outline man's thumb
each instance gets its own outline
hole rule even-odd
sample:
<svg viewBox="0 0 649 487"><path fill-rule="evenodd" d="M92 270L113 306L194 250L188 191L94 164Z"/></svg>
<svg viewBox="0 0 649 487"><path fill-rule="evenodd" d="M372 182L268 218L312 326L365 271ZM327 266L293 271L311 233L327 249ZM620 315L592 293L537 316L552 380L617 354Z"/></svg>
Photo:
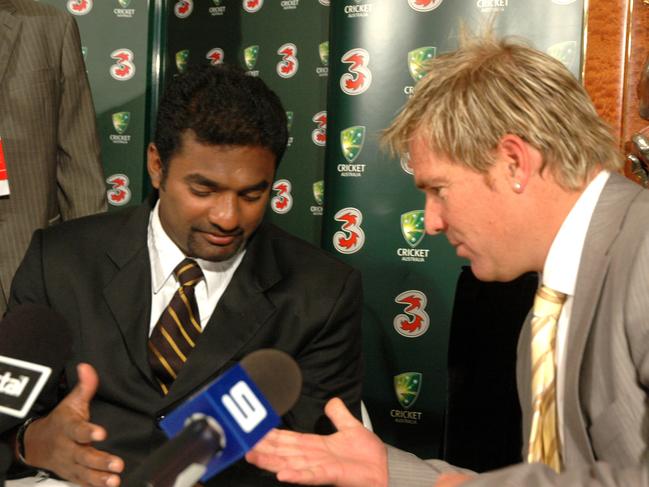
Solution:
<svg viewBox="0 0 649 487"><path fill-rule="evenodd" d="M325 405L325 412L336 428L339 431L361 426L361 424L350 412L346 407L341 399L337 398L333 398Z"/></svg>
<svg viewBox="0 0 649 487"><path fill-rule="evenodd" d="M90 365L85 363L81 363L77 365L78 382L68 396L69 399L79 403L90 403L96 392L99 383L99 379L96 370Z"/></svg>

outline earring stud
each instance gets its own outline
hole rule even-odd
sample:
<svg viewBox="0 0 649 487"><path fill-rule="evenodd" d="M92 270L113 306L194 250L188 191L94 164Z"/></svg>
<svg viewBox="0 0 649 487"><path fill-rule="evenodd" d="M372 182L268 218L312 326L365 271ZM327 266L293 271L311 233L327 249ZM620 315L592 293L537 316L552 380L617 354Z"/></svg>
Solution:
<svg viewBox="0 0 649 487"><path fill-rule="evenodd" d="M522 186L520 182L515 182L513 185L514 190L518 192L520 192L522 188Z"/></svg>

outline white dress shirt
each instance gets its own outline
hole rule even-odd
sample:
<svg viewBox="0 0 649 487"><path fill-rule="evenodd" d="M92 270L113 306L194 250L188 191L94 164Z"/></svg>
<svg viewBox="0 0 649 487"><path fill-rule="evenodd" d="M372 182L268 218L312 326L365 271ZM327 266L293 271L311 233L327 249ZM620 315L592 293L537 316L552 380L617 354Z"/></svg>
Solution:
<svg viewBox="0 0 649 487"><path fill-rule="evenodd" d="M166 233L162 226L159 216L159 201L151 213L148 227L147 242L150 260L152 289L151 312L151 317L149 325L149 336L150 336L162 313L179 287L179 283L173 274L175 267L186 257ZM195 287L195 295L199 311L201 327L204 329L245 254L245 249L238 252L228 260L220 262L211 262L195 258L205 277Z"/></svg>
<svg viewBox="0 0 649 487"><path fill-rule="evenodd" d="M562 308L558 323L555 350L557 367L556 388L558 415L558 427L561 444L563 446L563 406L567 339L578 271L586 235L594 210L604 186L611 173L607 171L601 171L588 185L575 204L564 221L552 243L551 247L545 262L541 280L543 284L552 289L566 294L567 298Z"/></svg>

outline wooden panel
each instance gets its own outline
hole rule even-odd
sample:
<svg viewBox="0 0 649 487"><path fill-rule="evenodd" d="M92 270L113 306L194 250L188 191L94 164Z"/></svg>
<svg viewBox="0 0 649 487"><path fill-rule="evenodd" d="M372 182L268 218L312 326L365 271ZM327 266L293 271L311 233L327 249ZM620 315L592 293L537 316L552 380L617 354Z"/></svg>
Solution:
<svg viewBox="0 0 649 487"><path fill-rule="evenodd" d="M625 69L629 4L630 0L591 0L588 2L586 52L584 75L584 85L595 105L598 112L613 128L622 143L623 105L625 89Z"/></svg>
<svg viewBox="0 0 649 487"><path fill-rule="evenodd" d="M629 141L632 135L649 125L649 121L641 118L639 111L639 95L638 90L641 74L649 54L649 5L645 2L636 0L633 7L629 24L628 47L628 58L626 64L626 74L622 126L622 141Z"/></svg>

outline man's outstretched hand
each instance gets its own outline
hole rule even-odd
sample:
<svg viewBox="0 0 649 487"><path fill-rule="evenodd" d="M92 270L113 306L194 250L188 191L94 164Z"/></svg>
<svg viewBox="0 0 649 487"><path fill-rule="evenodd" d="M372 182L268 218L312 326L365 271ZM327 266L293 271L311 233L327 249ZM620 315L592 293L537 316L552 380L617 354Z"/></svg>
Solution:
<svg viewBox="0 0 649 487"><path fill-rule="evenodd" d="M329 401L325 408L325 412L338 431L328 436L298 433L284 430L273 430L246 455L246 460L259 467L276 473L279 481L311 485L335 485L341 487L365 487L369 486L388 487L387 451L385 446L378 437L364 427L349 411L340 399L336 398Z"/></svg>
<svg viewBox="0 0 649 487"><path fill-rule="evenodd" d="M93 448L92 442L105 440L107 434L104 428L90 422L89 404L96 392L99 381L96 371L89 364L79 364L77 368L79 379L78 384L50 414L31 423L26 430L24 439L25 449L25 459L29 465L54 472L63 479L82 485L117 487L120 482L119 473L124 469L124 463L121 458Z"/></svg>

